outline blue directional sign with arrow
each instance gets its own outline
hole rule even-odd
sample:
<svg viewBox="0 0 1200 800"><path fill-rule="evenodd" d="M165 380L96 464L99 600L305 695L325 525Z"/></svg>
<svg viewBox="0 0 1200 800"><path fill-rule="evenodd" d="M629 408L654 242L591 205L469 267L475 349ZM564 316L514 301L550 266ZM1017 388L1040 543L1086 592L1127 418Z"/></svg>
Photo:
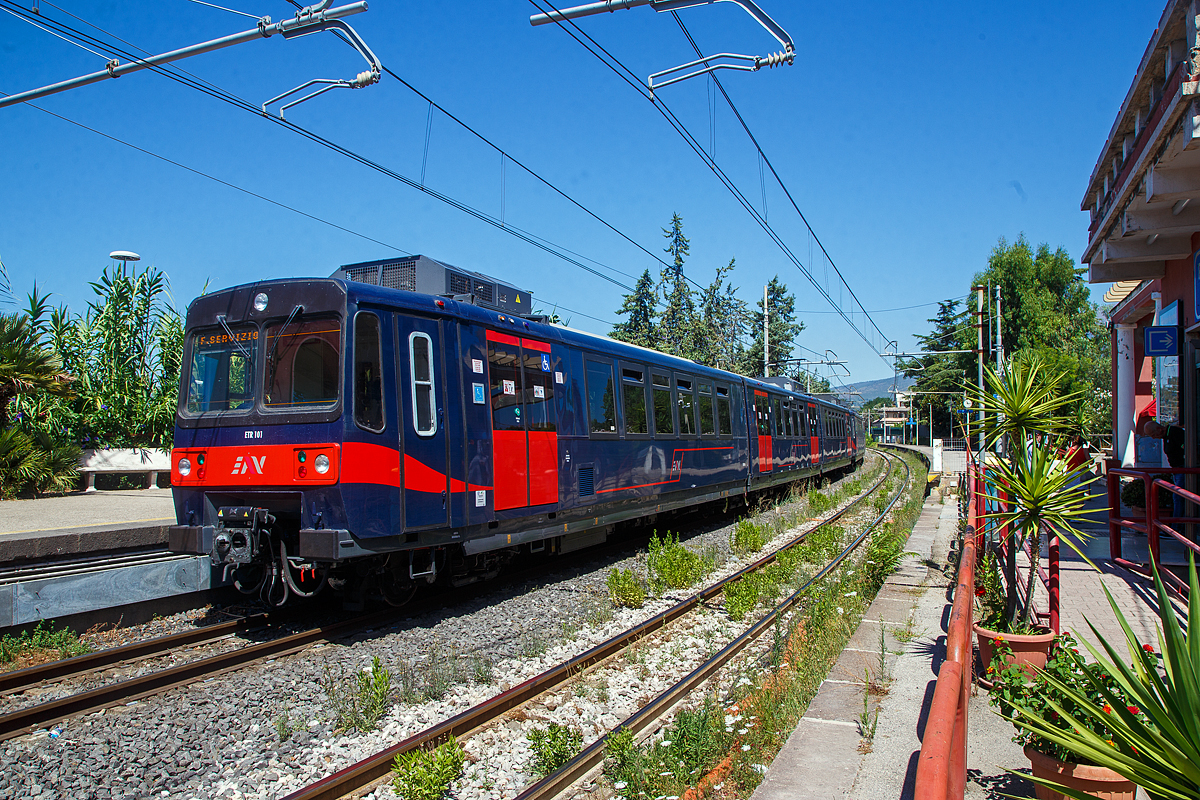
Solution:
<svg viewBox="0 0 1200 800"><path fill-rule="evenodd" d="M1144 355L1148 357L1169 357L1178 355L1179 333L1179 326L1146 326L1144 330Z"/></svg>

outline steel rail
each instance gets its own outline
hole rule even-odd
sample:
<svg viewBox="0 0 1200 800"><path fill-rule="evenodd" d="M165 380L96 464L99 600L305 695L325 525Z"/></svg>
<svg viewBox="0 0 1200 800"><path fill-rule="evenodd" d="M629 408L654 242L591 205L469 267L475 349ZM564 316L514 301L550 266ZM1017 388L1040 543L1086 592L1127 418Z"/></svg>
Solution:
<svg viewBox="0 0 1200 800"><path fill-rule="evenodd" d="M359 630L371 620L383 621L394 616L396 609L389 609L368 616L334 623L191 662L15 711L0 717L0 742L65 719L163 692L198 680L242 668L259 661L290 654L316 643Z"/></svg>
<svg viewBox="0 0 1200 800"><path fill-rule="evenodd" d="M387 775L396 756L463 736L516 707L554 688L686 614L704 602L720 594L726 585L774 561L779 553L801 544L813 532L836 521L869 496L889 478L892 465L889 461L889 467L878 481L847 506L831 515L784 546L722 580L685 599L673 607L610 639L522 683L379 752L286 796L283 800L336 800L371 784ZM826 573L827 566L814 579ZM885 453L879 453L890 459L895 457Z"/></svg>
<svg viewBox="0 0 1200 800"><path fill-rule="evenodd" d="M145 640L118 647L109 648L78 656L54 661L0 674L0 695L5 695L41 684L93 671L124 662L166 653L178 648L214 641L237 633L260 629L266 625L268 615L260 613L175 634Z"/></svg>
<svg viewBox="0 0 1200 800"><path fill-rule="evenodd" d="M865 539L874 528L884 519L907 489L911 478L911 469L904 459L886 454L904 464L906 471L905 481L883 511L837 556L811 577L791 595L780 603L748 629L701 665L616 727L609 735L623 729L630 729L635 737L663 716L689 694L700 686L802 600L806 591L817 581L839 566ZM556 771L523 790L515 800L546 800L560 794L601 764L605 755L608 736L599 738Z"/></svg>

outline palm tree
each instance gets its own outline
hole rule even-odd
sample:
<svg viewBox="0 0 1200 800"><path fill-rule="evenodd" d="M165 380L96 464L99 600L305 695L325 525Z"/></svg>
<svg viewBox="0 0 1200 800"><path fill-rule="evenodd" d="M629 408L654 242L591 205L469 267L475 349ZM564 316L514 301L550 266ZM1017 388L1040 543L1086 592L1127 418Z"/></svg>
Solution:
<svg viewBox="0 0 1200 800"><path fill-rule="evenodd" d="M37 333L25 314L0 314L0 429L7 429L10 424L7 405L17 396L38 391L43 391L57 395L69 394L72 377L64 371L59 357L42 346Z"/></svg>

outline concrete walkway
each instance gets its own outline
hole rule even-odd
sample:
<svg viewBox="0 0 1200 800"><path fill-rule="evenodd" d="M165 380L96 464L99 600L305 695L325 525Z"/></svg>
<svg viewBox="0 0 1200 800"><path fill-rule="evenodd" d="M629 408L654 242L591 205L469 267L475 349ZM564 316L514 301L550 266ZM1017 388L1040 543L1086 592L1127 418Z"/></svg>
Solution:
<svg viewBox="0 0 1200 800"><path fill-rule="evenodd" d="M957 498L947 491L944 503L939 489L928 497L906 548L913 552L885 585L805 715L769 769L752 800L792 800L838 798L893 800L912 797L920 744L938 670L944 660L952 583L941 571L958 525ZM1100 585L1108 586L1141 642L1157 644L1157 613L1147 581L1093 558L1104 571L1098 574L1064 547L1062 557L1062 629L1082 629L1084 614L1114 642L1124 642ZM1005 769L1028 771L1028 761L1012 739L1014 728L991 711L986 691L978 690L969 705L967 798L1033 797L1033 786ZM864 667L878 680L880 659L879 631L884 630L884 676L891 679L884 697L869 702L879 710L875 736L868 744L859 733L858 718L863 709ZM1107 538L1090 546L1107 554Z"/></svg>
<svg viewBox="0 0 1200 800"><path fill-rule="evenodd" d="M117 490L26 500L0 500L0 563L68 554L76 554L166 545L166 527L176 522L171 489L155 489L141 490Z"/></svg>

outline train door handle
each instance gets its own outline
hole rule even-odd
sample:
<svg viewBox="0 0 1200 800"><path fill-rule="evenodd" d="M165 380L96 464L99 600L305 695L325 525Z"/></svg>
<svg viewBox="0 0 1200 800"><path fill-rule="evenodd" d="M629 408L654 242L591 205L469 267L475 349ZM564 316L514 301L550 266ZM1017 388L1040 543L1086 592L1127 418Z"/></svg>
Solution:
<svg viewBox="0 0 1200 800"><path fill-rule="evenodd" d="M447 490L442 490L441 495L443 509L447 508L446 507L447 495Z"/></svg>

